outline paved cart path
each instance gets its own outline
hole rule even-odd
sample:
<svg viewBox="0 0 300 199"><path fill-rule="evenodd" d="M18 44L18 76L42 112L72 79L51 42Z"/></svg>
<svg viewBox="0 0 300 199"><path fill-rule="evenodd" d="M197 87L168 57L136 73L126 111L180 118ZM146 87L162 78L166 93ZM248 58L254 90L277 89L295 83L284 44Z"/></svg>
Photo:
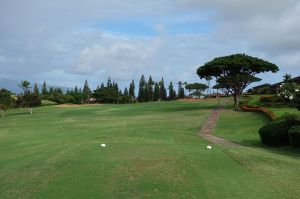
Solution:
<svg viewBox="0 0 300 199"><path fill-rule="evenodd" d="M199 136L213 143L227 146L238 147L242 147L242 145L237 144L219 137L213 135L213 132L217 121L221 111L221 108L217 108L215 109L214 109L208 119L202 127L200 131L199 132Z"/></svg>

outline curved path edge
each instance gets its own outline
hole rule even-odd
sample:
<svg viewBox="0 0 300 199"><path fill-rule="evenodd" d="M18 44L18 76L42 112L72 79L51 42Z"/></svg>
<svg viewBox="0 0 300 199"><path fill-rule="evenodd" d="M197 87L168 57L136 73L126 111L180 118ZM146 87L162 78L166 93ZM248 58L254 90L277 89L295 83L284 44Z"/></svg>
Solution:
<svg viewBox="0 0 300 199"><path fill-rule="evenodd" d="M199 132L199 136L200 136L206 140L216 144L227 146L236 147L243 147L243 146L224 139L213 135L213 131L216 125L216 123L220 114L221 110L221 107L217 107L219 108L214 109L207 120L202 127Z"/></svg>

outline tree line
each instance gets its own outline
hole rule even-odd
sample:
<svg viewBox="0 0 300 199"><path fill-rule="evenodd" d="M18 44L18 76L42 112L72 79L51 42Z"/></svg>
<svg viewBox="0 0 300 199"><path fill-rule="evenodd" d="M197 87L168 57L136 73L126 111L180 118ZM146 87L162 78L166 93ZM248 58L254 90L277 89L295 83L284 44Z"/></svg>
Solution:
<svg viewBox="0 0 300 199"><path fill-rule="evenodd" d="M208 80L208 86L200 83L188 84L182 82L178 82L178 89L177 94L174 88L172 81L166 89L163 77L159 82L153 82L151 75L147 82L143 74L139 82L138 97L135 96L135 85L134 80L130 83L129 88L125 87L124 91L120 90L117 83L108 78L106 86L104 82L93 91L89 87L87 80L85 81L83 89L77 87L64 93L62 89L58 88L48 88L45 81L43 84L41 94L37 85L38 84L34 84L33 92L31 91L30 83L26 80L21 82L20 86L24 92L21 95L13 96L10 91L3 89L0 90L0 107L3 117L6 109L13 106L18 107L26 107L32 115L32 107L41 105L41 99L50 100L59 103L74 103L78 104L89 103L115 103L119 104L124 103L149 102L154 101L164 101L185 98L184 87L190 92L190 96L195 97L203 96L202 92L207 89L209 94L210 88L210 81L214 78L217 84L212 88L221 90L225 93L230 94L234 97L234 106L235 110L239 110L239 101L244 89L250 84L262 80L256 77L257 74L267 72L276 72L280 69L276 65L261 59L242 54L235 54L216 58L211 61L204 64L197 69L197 73L200 78ZM298 101L299 96L295 95Z"/></svg>
<svg viewBox="0 0 300 199"><path fill-rule="evenodd" d="M123 91L120 89L118 84L109 77L105 85L103 81L95 90L91 90L87 80L85 80L83 88L77 86L73 89L68 89L65 93L61 88L55 87L48 87L46 82L44 81L40 91L40 89L37 83L34 84L32 89L30 82L26 80L22 81L18 86L22 89L22 93L16 95L5 89L0 89L0 108L3 118L6 110L10 108L27 108L30 114L32 114L32 108L38 106L42 106L42 100L47 100L55 102L59 104L71 103L75 104L98 103L131 104L129 103L160 101L170 101L178 99L183 99L185 96L185 92L184 85L188 87L187 83L178 82L178 89L176 93L172 80L167 88L163 78L159 81L154 81L151 76L146 80L143 74L140 79L137 92L134 80L131 81L128 87L125 87Z"/></svg>

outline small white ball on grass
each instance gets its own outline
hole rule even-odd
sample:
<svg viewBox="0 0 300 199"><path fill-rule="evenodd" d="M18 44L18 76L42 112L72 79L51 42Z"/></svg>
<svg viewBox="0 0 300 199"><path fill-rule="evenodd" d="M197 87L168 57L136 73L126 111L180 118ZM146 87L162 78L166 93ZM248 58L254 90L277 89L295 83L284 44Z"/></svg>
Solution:
<svg viewBox="0 0 300 199"><path fill-rule="evenodd" d="M206 148L210 150L212 149L212 147L208 145Z"/></svg>
<svg viewBox="0 0 300 199"><path fill-rule="evenodd" d="M102 147L106 147L106 144L101 144L100 146Z"/></svg>

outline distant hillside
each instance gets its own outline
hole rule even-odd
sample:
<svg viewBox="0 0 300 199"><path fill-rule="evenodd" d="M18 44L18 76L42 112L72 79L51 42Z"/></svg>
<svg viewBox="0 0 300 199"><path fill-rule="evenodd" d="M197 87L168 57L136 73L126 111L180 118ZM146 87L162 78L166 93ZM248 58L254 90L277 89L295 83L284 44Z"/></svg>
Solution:
<svg viewBox="0 0 300 199"><path fill-rule="evenodd" d="M21 93L22 91L20 87L18 87L18 83L19 85L21 81L14 80L10 79L2 78L0 76L0 88L4 88L14 93ZM71 88L59 86L48 85L48 89L50 87L58 87L62 89L64 91ZM38 84L38 86L41 92L42 84ZM35 86L34 85L34 82L29 82L31 83L31 87Z"/></svg>

